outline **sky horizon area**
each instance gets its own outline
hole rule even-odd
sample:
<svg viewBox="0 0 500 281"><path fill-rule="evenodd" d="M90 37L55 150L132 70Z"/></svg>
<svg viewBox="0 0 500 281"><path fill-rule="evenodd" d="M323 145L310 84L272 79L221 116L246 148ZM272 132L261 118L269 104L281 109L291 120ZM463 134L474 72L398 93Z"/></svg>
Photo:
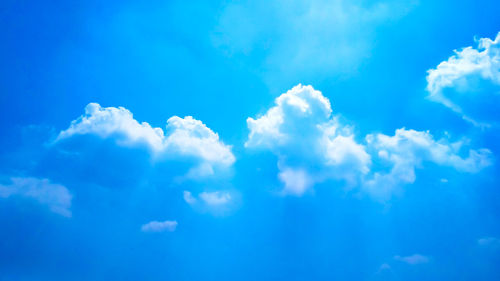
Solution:
<svg viewBox="0 0 500 281"><path fill-rule="evenodd" d="M496 1L367 0L257 1L22 1L5 0L0 10L0 129L0 281L201 280L283 280L438 281L500 281L500 4Z"/></svg>

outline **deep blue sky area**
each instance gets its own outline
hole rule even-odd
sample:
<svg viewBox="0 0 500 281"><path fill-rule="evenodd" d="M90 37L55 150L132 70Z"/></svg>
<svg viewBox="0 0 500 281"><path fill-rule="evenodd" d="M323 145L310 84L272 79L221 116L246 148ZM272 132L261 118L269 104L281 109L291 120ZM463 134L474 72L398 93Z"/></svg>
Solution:
<svg viewBox="0 0 500 281"><path fill-rule="evenodd" d="M500 280L500 34L500 4L495 0L457 1L406 0L218 1L25 1L3 0L0 11L0 281L117 280L385 280Z"/></svg>

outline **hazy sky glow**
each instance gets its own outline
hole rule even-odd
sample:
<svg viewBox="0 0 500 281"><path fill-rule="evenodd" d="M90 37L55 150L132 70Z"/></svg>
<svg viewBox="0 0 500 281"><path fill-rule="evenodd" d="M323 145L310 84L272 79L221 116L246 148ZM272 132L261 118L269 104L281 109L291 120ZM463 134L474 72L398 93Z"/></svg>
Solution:
<svg viewBox="0 0 500 281"><path fill-rule="evenodd" d="M500 97L500 5L495 1L346 1L342 0L284 1L59 1L48 3L7 0L1 10L0 127L0 281L117 280L454 280L500 280L500 260Z"/></svg>

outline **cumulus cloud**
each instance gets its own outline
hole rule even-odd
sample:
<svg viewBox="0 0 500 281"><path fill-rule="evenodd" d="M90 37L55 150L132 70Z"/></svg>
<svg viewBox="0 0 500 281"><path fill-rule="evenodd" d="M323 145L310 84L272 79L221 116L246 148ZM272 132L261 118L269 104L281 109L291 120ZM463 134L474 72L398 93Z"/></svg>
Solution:
<svg viewBox="0 0 500 281"><path fill-rule="evenodd" d="M190 116L183 118L175 116L168 119L165 131L160 128L155 128L144 122L140 123L135 119L130 111L122 107L110 107L104 108L95 102L86 106L84 115L73 121L68 129L61 131L57 138L55 143L80 135L94 135L104 139L113 139L118 146L135 147L146 147L155 161L170 159L193 160L199 163L188 172L188 177L205 176L214 174L214 168L227 168L235 162L235 158L231 151L231 147L223 143L217 134L200 121Z"/></svg>
<svg viewBox="0 0 500 281"><path fill-rule="evenodd" d="M144 232L171 232L175 231L178 224L177 221L173 221L168 220L164 221L152 221L141 226L141 231Z"/></svg>
<svg viewBox="0 0 500 281"><path fill-rule="evenodd" d="M300 196L314 185L329 180L342 180L349 186L362 186L365 191L382 199L387 199L397 186L415 182L415 168L420 167L427 161L443 166L448 166L462 172L474 173L491 164L490 151L486 149L473 150L469 148L467 156L460 156L464 143L460 141L451 143L445 139L437 140L428 132L403 129L397 129L394 137L381 134L371 134L365 137L365 143L357 142L352 127L340 124L338 116L333 116L330 101L318 91L309 86L299 85L276 98L274 106L257 118L247 118L247 124L250 132L245 147L250 148L268 150L278 156L279 180L284 184L283 193ZM391 168L387 173L372 165L373 158L385 163Z"/></svg>
<svg viewBox="0 0 500 281"><path fill-rule="evenodd" d="M340 123L337 118L332 116L332 110L329 100L311 86L303 86L299 84L277 98L274 106L263 115L257 118L247 118L247 124L250 131L245 147L270 150L278 156L279 179L285 184L284 192L290 194L301 195L314 184L330 178L341 179L351 183L356 183L360 176L368 172L371 160L363 145L356 142L351 128Z"/></svg>
<svg viewBox="0 0 500 281"><path fill-rule="evenodd" d="M400 261L406 263L410 265L415 265L428 263L430 259L429 258L429 257L418 254L414 254L412 255L403 257L398 255L394 256L394 259L398 261Z"/></svg>
<svg viewBox="0 0 500 281"><path fill-rule="evenodd" d="M500 32L494 40L487 38L478 39L478 44L477 49L471 46L463 48L460 50L454 50L455 54L439 64L435 69L428 70L427 83L427 89L430 99L440 103L463 116L463 118L471 122L476 125L490 125L484 122L498 121L496 120L491 120L500 107Z"/></svg>
<svg viewBox="0 0 500 281"><path fill-rule="evenodd" d="M408 130L404 128L396 130L394 137L382 134L368 135L366 139L368 146L373 154L383 162L389 163L391 167L390 171L386 173L375 172L371 178L366 180L363 184L364 189L376 197L382 199L386 199L390 196L394 189L403 184L413 183L416 180L415 169L422 166L424 162L431 162L443 166L448 166L462 172L475 173L487 166L491 165L491 152L486 149L481 149L477 150L469 149L467 157L461 157L459 153L463 145L462 141L450 143L445 139L437 140L427 131L422 131Z"/></svg>
<svg viewBox="0 0 500 281"><path fill-rule="evenodd" d="M72 214L70 209L71 205L72 196L66 187L62 185L52 183L47 179L41 179L29 177L13 177L10 184L5 185L0 183L0 198L7 198L15 196L32 199L38 201L40 204L47 205L51 211L66 217L71 217Z"/></svg>

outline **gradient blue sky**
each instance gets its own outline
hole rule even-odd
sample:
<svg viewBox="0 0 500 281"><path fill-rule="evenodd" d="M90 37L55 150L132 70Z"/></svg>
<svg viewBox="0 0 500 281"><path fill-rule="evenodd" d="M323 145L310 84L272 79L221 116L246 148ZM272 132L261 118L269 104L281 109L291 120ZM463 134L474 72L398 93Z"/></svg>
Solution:
<svg viewBox="0 0 500 281"><path fill-rule="evenodd" d="M0 129L0 281L109 280L500 280L500 168L497 160L500 152L500 4L496 1L342 1L92 1L3 1L0 9Z"/></svg>

